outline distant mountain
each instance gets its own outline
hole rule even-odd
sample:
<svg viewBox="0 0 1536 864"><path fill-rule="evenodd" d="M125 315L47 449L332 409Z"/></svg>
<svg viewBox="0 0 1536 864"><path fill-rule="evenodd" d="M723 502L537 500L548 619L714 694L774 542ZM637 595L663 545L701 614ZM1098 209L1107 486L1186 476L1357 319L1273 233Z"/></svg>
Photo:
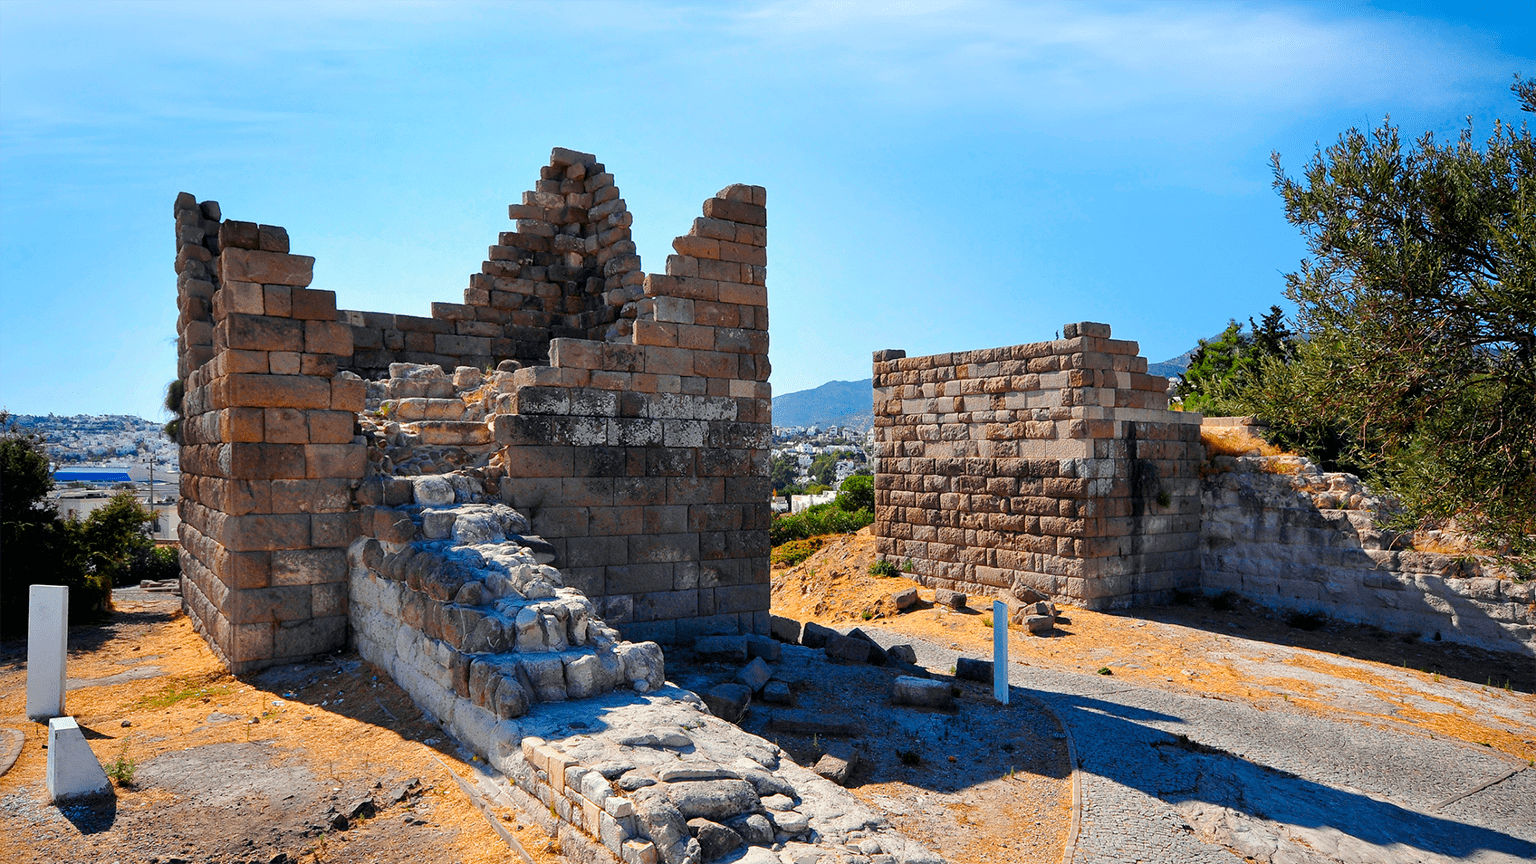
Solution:
<svg viewBox="0 0 1536 864"><path fill-rule="evenodd" d="M859 381L832 381L815 388L786 394L773 398L773 424L777 426L850 426L863 430L872 426L872 378Z"/></svg>
<svg viewBox="0 0 1536 864"><path fill-rule="evenodd" d="M1162 376L1171 378L1182 375L1189 366L1193 354L1198 348L1192 348L1182 354L1168 360L1158 363L1148 363L1148 374Z"/></svg>

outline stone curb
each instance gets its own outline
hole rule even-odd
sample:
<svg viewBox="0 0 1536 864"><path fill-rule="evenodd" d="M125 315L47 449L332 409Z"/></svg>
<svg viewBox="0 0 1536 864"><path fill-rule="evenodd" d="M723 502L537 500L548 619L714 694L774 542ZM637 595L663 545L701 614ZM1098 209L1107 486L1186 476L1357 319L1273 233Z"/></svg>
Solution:
<svg viewBox="0 0 1536 864"><path fill-rule="evenodd" d="M1075 749L1075 742L1070 730L1060 716L1047 703L1025 691L1023 696L1042 710L1057 724L1065 737L1067 748L1067 756L1071 772L1071 787L1072 797L1071 816L1068 833L1062 851L1062 864L1074 864L1076 845L1081 824L1083 804L1081 772ZM1024 664L1012 663L1009 666L1021 666Z"/></svg>
<svg viewBox="0 0 1536 864"><path fill-rule="evenodd" d="M0 775L4 775L13 765L23 749L25 738L24 734L17 730L9 728L0 728L0 738L4 743L0 745Z"/></svg>

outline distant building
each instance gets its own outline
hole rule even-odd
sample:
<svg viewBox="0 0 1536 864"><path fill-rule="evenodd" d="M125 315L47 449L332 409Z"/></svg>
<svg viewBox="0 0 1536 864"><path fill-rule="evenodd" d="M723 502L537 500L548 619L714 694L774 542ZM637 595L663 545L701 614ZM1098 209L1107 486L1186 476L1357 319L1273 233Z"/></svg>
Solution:
<svg viewBox="0 0 1536 864"><path fill-rule="evenodd" d="M810 507L831 502L835 500L837 493L831 490L813 495L796 495L790 496L790 509L792 513L797 514L802 512Z"/></svg>

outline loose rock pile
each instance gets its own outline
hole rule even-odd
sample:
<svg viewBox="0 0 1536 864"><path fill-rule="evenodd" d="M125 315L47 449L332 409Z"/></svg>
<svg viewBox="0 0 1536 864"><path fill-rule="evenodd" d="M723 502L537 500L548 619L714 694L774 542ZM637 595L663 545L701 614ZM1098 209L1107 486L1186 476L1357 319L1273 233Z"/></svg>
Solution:
<svg viewBox="0 0 1536 864"><path fill-rule="evenodd" d="M886 820L817 773L795 764L776 746L710 714L693 694L669 686L658 693L641 696L616 691L589 703L541 706L520 721L526 736L519 752L502 763L519 790L600 840L627 862L707 862L735 854L737 861L776 864L787 862L866 864L925 864L943 859L896 833ZM857 760L850 750L841 761L850 768Z"/></svg>

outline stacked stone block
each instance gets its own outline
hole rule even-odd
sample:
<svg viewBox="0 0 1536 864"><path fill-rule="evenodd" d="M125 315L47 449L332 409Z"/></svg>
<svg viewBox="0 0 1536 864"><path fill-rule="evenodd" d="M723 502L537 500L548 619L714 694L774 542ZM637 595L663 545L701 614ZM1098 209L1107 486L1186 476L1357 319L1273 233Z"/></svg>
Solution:
<svg viewBox="0 0 1536 864"><path fill-rule="evenodd" d="M310 290L313 258L290 254L284 229L227 220L219 225L216 257L211 260L211 354L186 375L183 401L180 517L185 602L190 614L234 672L342 647L347 639L346 549L358 532L350 490L364 470L364 448L352 438L357 412L363 408L364 382L337 369L352 353L351 329L337 321L334 292ZM191 341L182 356L189 366L206 355Z"/></svg>
<svg viewBox="0 0 1536 864"><path fill-rule="evenodd" d="M512 374L513 391L500 396L490 423L495 440L504 447L503 500L531 514L534 531L556 546L569 581L600 603L604 617L630 637L668 642L709 633L768 632L770 492L768 466L771 425L764 256L766 211L761 187L733 186L706 202L689 235L676 239L666 275L646 275L630 338L610 342L557 338L550 343L549 366L526 367Z"/></svg>
<svg viewBox="0 0 1536 864"><path fill-rule="evenodd" d="M1175 588L1198 585L1200 512L1198 469L1203 456L1198 415L1167 410L1166 379L1148 374L1135 342L1111 339L1109 325L1088 322L1065 325L1062 340L908 359L901 351L876 352L874 363L877 552L931 586L1027 598L1040 594L1070 600L1091 609L1164 601Z"/></svg>
<svg viewBox="0 0 1536 864"><path fill-rule="evenodd" d="M628 340L645 278L630 232L632 218L610 172L591 154L555 147L533 190L524 193L522 202L508 207L516 230L501 233L478 272L472 275L462 303L432 303L430 318L348 311L343 316L353 328L357 350L350 367L366 377L378 377L394 362L487 367L509 358L525 364L547 364L550 339Z"/></svg>
<svg viewBox="0 0 1536 864"><path fill-rule="evenodd" d="M221 211L217 201L198 202L190 193L182 193L175 199L174 210L177 250L176 259L178 318L177 326L178 378L184 381L188 375L214 355L212 308L216 279L214 260L219 251L218 238Z"/></svg>

